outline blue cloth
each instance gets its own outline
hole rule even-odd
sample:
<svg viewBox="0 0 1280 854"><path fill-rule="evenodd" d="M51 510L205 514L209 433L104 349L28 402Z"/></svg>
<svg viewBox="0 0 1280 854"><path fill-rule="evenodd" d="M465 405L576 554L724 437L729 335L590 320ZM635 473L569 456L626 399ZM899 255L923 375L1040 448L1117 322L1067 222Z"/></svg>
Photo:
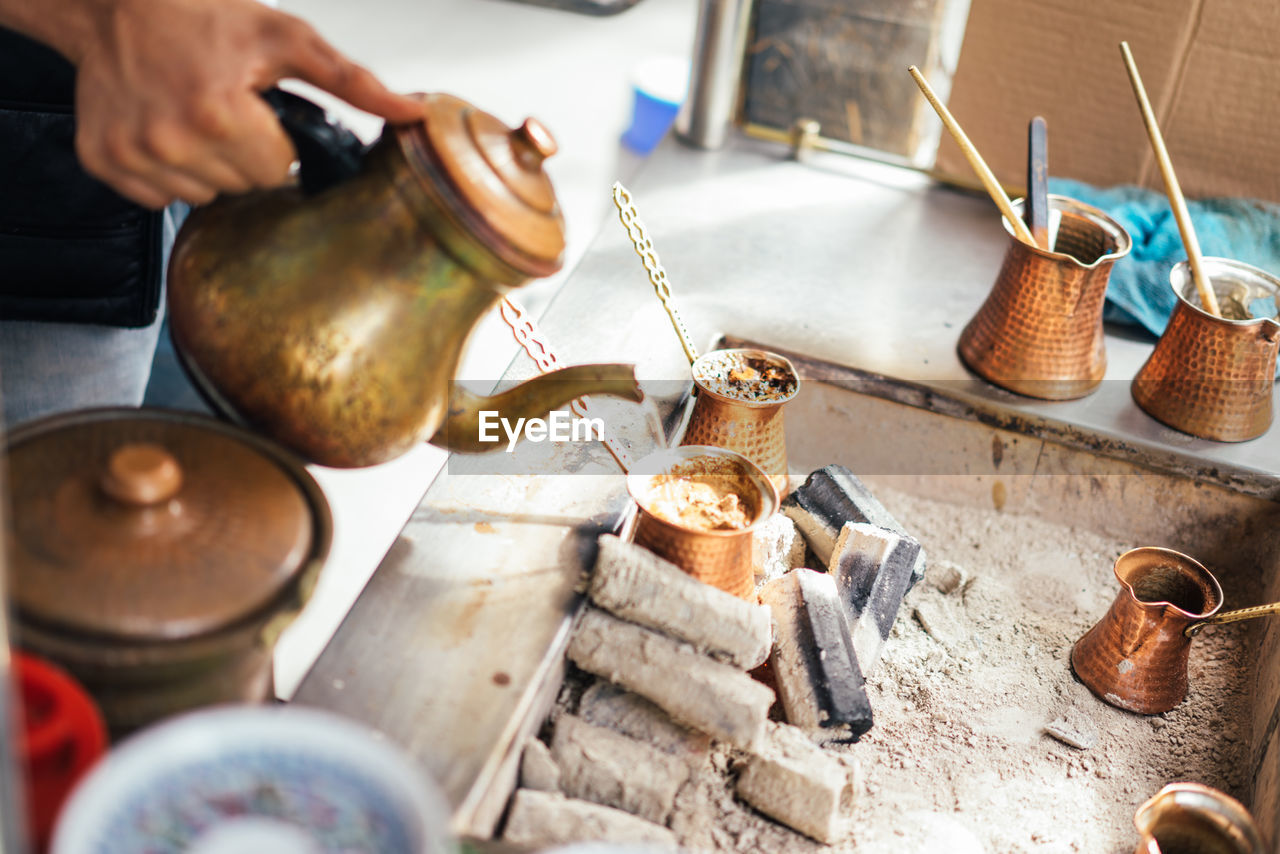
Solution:
<svg viewBox="0 0 1280 854"><path fill-rule="evenodd" d="M1114 265L1109 281L1104 320L1142 326L1159 337L1177 301L1168 278L1173 265L1187 257L1166 195L1132 186L1098 188L1070 179L1052 178L1049 191L1098 207L1122 225L1134 240L1131 253ZM1235 198L1216 198L1188 202L1189 211L1203 255L1235 259L1280 275L1280 205Z"/></svg>

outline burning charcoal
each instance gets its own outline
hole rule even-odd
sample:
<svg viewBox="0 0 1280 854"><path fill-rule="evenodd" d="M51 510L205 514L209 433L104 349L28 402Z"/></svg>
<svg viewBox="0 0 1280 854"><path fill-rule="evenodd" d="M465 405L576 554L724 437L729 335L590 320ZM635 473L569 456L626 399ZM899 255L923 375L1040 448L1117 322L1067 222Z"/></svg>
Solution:
<svg viewBox="0 0 1280 854"><path fill-rule="evenodd" d="M845 523L852 522L872 524L896 533L905 540L916 542L905 529L882 505L859 478L843 466L829 465L812 473L805 482L785 499L782 505L783 512L793 519L817 557L828 564ZM923 550L919 550L915 559L908 589L923 577L926 569L926 557Z"/></svg>
<svg viewBox="0 0 1280 854"><path fill-rule="evenodd" d="M524 788L550 792L560 791L560 771L546 744L535 738L529 738L522 753L519 775L520 786Z"/></svg>
<svg viewBox="0 0 1280 854"><path fill-rule="evenodd" d="M854 650L865 675L870 675L877 665L884 642L888 637L903 599L910 586L912 571L919 553L919 544L873 524L847 523L841 532L828 568L835 579L850 625Z"/></svg>
<svg viewBox="0 0 1280 854"><path fill-rule="evenodd" d="M752 564L757 583L770 581L793 569L803 566L805 562L806 543L791 519L783 514L776 514L759 526L753 534L752 545Z"/></svg>
<svg viewBox="0 0 1280 854"><path fill-rule="evenodd" d="M839 841L849 829L854 797L854 786L852 772L836 758L808 740L801 730L782 724L770 723L764 746L748 763L737 784L737 793L747 803L772 818L823 843L832 844Z"/></svg>
<svg viewBox="0 0 1280 854"><path fill-rule="evenodd" d="M763 735L768 712L775 694L741 670L701 655L691 646L635 624L625 622L596 609L586 610L568 646L568 657L581 669L608 679L649 699L681 724L749 750Z"/></svg>
<svg viewBox="0 0 1280 854"><path fill-rule="evenodd" d="M764 586L760 597L772 610L777 630L770 661L787 720L793 725L807 729L824 729L824 735L838 741L855 741L872 726L872 714L861 670L851 642L849 626L835 582L830 575L803 568L795 570Z"/></svg>
<svg viewBox="0 0 1280 854"><path fill-rule="evenodd" d="M595 726L575 716L565 714L557 721L550 751L561 772L562 788L566 795L619 809L660 824L666 824L679 788L689 779L689 766L683 761L650 745L602 727Z"/></svg>
<svg viewBox="0 0 1280 854"><path fill-rule="evenodd" d="M709 760L710 736L679 726L667 713L639 695L624 690L606 680L598 680L584 692L578 707L578 715L586 721L647 743L669 754L679 757L691 767L704 767Z"/></svg>
<svg viewBox="0 0 1280 854"><path fill-rule="evenodd" d="M626 620L643 625L689 643L699 650L746 669L757 666L768 656L771 628L768 610L698 580L644 548L625 542L612 534L599 537L600 549L589 593L595 604Z"/></svg>
<svg viewBox="0 0 1280 854"><path fill-rule="evenodd" d="M666 828L617 809L567 798L562 795L520 788L515 794L503 835L504 841L533 850L579 842L607 840L612 843L657 845L665 849L676 850L677 842L673 833Z"/></svg>

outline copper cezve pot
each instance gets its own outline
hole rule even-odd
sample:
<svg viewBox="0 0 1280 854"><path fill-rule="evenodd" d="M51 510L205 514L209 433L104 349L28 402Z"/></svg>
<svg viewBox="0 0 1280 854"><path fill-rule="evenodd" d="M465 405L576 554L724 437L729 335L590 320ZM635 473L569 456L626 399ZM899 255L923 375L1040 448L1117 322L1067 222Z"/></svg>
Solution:
<svg viewBox="0 0 1280 854"><path fill-rule="evenodd" d="M1218 317L1203 310L1186 261L1179 262L1171 272L1171 283L1177 302L1163 335L1131 384L1132 397L1141 408L1158 421L1190 435L1220 441L1246 441L1266 433L1273 419L1273 388L1280 342L1280 279L1256 267L1224 258L1204 257L1205 272L1226 316Z"/></svg>
<svg viewBox="0 0 1280 854"><path fill-rule="evenodd" d="M798 374L790 361L781 355L757 349L737 348L709 352L702 355L690 366L697 391L694 407L681 441L681 445L710 445L736 451L758 466L771 479L782 498L789 492L789 485L783 408L799 391ZM739 382L730 382L737 372L745 370L750 377Z"/></svg>
<svg viewBox="0 0 1280 854"><path fill-rule="evenodd" d="M636 463L627 476L628 491L639 508L634 531L634 542L676 565L695 578L746 600L755 602L755 584L752 563L752 539L754 531L774 515L780 504L779 494L772 480L754 463L738 452L721 447L687 445L652 453ZM748 520L745 527L733 529L706 529L675 521L656 507L655 501L667 481L680 478L712 486L716 491L736 494Z"/></svg>
<svg viewBox="0 0 1280 854"><path fill-rule="evenodd" d="M442 94L422 95L422 121L385 128L380 140L365 152L353 135L325 122L322 110L301 99L276 91L273 102L301 155L301 185L224 197L192 213L177 238L168 273L169 316L175 348L193 381L216 409L319 464L362 467L392 459L424 440L460 451L492 451L503 445L479 442L479 414L483 409L509 419L538 417L582 395L607 394L639 401L642 396L630 365L582 365L548 373L487 399L471 394L452 382L458 360L474 324L511 288L561 269L565 244L563 218L542 162L557 150L549 133L532 118L515 130L458 98Z"/></svg>
<svg viewBox="0 0 1280 854"><path fill-rule="evenodd" d="M1144 547L1130 550L1117 558L1113 571L1122 588L1105 616L1075 643L1070 656L1072 670L1095 695L1110 705L1142 714L1159 714L1173 709L1185 698L1188 688L1187 666L1192 637L1207 625L1233 622L1280 613L1280 603L1220 612L1224 598L1220 583L1201 563L1184 554L1166 548Z"/></svg>
<svg viewBox="0 0 1280 854"><path fill-rule="evenodd" d="M1190 782L1177 782L1166 786L1137 810L1133 822L1141 837L1133 854L1263 854L1267 850L1261 834L1248 811L1239 801L1212 787Z"/></svg>
<svg viewBox="0 0 1280 854"><path fill-rule="evenodd" d="M1015 237L1007 221L1002 220L1010 241L998 277L986 300L961 333L957 347L961 359L972 371L999 387L1034 398L1062 400L1084 397L1099 385L1106 371L1105 339L1102 320L1105 295L1112 265L1130 251L1133 241L1121 225L1100 210L1070 198L1050 194L1051 249L1028 245ZM1017 200L1013 207L1021 216L1024 200Z"/></svg>
<svg viewBox="0 0 1280 854"><path fill-rule="evenodd" d="M213 703L265 701L273 696L271 657L275 639L307 601L329 549L333 525L325 497L298 459L250 433L205 416L156 410L102 409L60 415L23 425L9 435L5 456L13 502L6 526L9 578L18 645L59 664L83 684L98 703L113 735L119 736L171 714Z"/></svg>

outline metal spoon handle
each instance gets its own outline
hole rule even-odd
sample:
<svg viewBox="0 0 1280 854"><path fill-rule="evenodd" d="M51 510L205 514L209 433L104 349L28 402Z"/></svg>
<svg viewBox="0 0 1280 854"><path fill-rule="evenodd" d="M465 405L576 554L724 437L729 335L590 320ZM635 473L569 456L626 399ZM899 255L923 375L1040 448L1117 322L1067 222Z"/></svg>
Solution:
<svg viewBox="0 0 1280 854"><path fill-rule="evenodd" d="M1227 623L1280 614L1280 602L1223 612L1192 624L1184 632L1188 637L1193 636L1206 626Z"/></svg>
<svg viewBox="0 0 1280 854"><path fill-rule="evenodd" d="M1030 121L1028 129L1028 165L1026 200L1024 210L1026 224L1030 230L1035 242L1043 249L1049 250L1048 172L1047 129L1045 118L1037 116Z"/></svg>
<svg viewBox="0 0 1280 854"><path fill-rule="evenodd" d="M630 192L619 181L613 184L613 201L619 212L620 220L626 229L636 251L648 272L649 278L671 321L690 364L698 358L697 350L685 325L676 308L671 301L671 290L667 275L658 257L652 241L634 206Z"/></svg>
<svg viewBox="0 0 1280 854"><path fill-rule="evenodd" d="M509 297L505 297L500 305L500 315L505 324L510 328L516 341L535 363L542 374L563 366L544 334L529 316L525 308ZM601 441L625 474L633 467L631 457L616 439L607 436ZM572 412L582 418L589 418L590 409L586 398L577 398L568 406Z"/></svg>

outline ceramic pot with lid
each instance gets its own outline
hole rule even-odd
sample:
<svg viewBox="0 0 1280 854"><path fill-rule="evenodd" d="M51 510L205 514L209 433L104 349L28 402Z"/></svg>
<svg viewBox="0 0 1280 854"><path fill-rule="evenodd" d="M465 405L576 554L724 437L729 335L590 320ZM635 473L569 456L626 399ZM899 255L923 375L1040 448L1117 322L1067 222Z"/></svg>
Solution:
<svg viewBox="0 0 1280 854"><path fill-rule="evenodd" d="M61 665L83 684L98 703L114 737L171 714L217 702L266 700L272 695L271 656L275 639L306 603L329 550L333 522L324 495L298 459L250 433L201 415L157 410L101 409L56 416L21 426L9 435L5 455L13 504L6 525L9 581L18 645Z"/></svg>

